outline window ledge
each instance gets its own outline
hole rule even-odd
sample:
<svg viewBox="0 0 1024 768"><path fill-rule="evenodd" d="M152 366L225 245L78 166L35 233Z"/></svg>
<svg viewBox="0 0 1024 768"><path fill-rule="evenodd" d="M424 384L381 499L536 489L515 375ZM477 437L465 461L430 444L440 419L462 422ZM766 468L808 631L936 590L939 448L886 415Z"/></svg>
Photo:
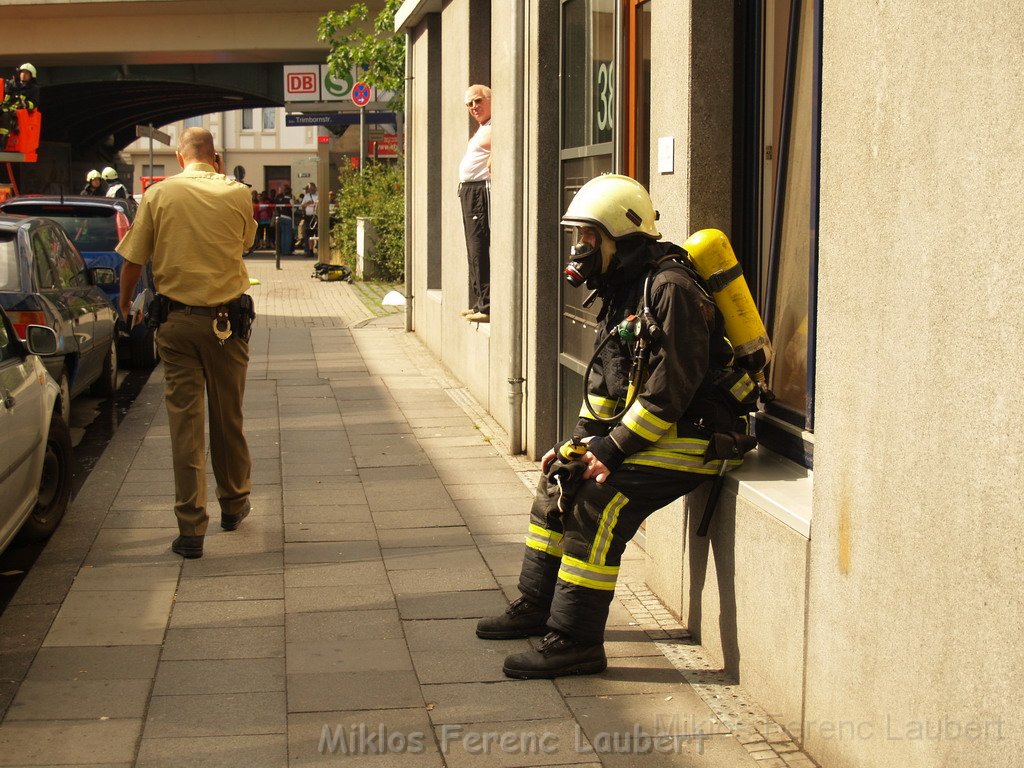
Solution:
<svg viewBox="0 0 1024 768"><path fill-rule="evenodd" d="M726 475L725 485L733 490L741 498L758 507L805 538L810 539L810 530L812 515L813 472L777 454L763 446L747 454L742 467Z"/></svg>
<svg viewBox="0 0 1024 768"><path fill-rule="evenodd" d="M442 304L442 289L428 289L426 292L427 299L437 304Z"/></svg>

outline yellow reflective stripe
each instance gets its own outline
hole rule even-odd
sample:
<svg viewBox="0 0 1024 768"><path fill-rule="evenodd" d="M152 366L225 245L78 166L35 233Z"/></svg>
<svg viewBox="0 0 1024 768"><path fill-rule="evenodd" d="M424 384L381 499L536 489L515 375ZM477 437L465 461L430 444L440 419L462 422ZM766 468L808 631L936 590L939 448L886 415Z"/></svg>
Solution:
<svg viewBox="0 0 1024 768"><path fill-rule="evenodd" d="M619 403L619 401L592 394L588 394L587 399L593 409L593 413L588 408L585 401L581 406L579 417L584 418L593 419L595 414L601 418L610 418L614 416Z"/></svg>
<svg viewBox="0 0 1024 768"><path fill-rule="evenodd" d="M588 563L563 554L558 574L558 578L568 583L593 589L608 591L614 590L619 570L619 566L607 566Z"/></svg>
<svg viewBox="0 0 1024 768"><path fill-rule="evenodd" d="M658 417L649 411L637 399L623 417L622 424L636 434L651 442L659 440L670 428L673 424Z"/></svg>
<svg viewBox="0 0 1024 768"><path fill-rule="evenodd" d="M753 390L755 385L752 379L746 373L730 388L730 392L737 401L743 401Z"/></svg>
<svg viewBox="0 0 1024 768"><path fill-rule="evenodd" d="M628 499L620 493L616 493L615 495L602 511L598 523L596 535L589 554L589 560L590 564L604 565L613 538L612 534L622 508L628 503Z"/></svg>
<svg viewBox="0 0 1024 768"><path fill-rule="evenodd" d="M685 453L697 455L702 455L706 452L708 444L707 440L696 438L674 438L664 437L656 443L655 449Z"/></svg>
<svg viewBox="0 0 1024 768"><path fill-rule="evenodd" d="M623 463L655 467L670 470L712 475L717 474L720 464L718 460L705 464L700 456L683 453L653 449L648 449L632 455L626 458ZM735 459L728 462L728 468L733 469L741 465L743 460Z"/></svg>
<svg viewBox="0 0 1024 768"><path fill-rule="evenodd" d="M525 543L529 547L547 554L559 557L564 553L561 544L563 534L545 529L540 526L530 523Z"/></svg>

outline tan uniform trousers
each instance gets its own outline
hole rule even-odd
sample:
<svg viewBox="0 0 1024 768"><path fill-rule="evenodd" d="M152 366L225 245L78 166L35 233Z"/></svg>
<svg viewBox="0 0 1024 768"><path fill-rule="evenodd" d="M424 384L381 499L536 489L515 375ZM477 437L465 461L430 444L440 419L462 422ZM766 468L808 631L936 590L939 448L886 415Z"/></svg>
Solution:
<svg viewBox="0 0 1024 768"><path fill-rule="evenodd" d="M204 388L209 400L210 448L217 496L222 514L235 515L245 507L251 488L251 460L243 429L243 401L249 354L247 341L231 336L222 345L213 333L211 316L171 311L157 332L157 345L165 370L165 398L169 421L175 485L175 512L180 533L189 536L205 535L209 518L206 507Z"/></svg>

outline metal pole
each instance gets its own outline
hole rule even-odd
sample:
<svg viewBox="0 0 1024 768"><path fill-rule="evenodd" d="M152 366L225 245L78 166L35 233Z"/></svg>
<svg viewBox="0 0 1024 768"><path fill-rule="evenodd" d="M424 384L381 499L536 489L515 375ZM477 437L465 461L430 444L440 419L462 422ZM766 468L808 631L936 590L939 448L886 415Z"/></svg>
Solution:
<svg viewBox="0 0 1024 768"><path fill-rule="evenodd" d="M367 157L367 149L368 137L366 119L366 107L360 107L360 174L363 175Z"/></svg>

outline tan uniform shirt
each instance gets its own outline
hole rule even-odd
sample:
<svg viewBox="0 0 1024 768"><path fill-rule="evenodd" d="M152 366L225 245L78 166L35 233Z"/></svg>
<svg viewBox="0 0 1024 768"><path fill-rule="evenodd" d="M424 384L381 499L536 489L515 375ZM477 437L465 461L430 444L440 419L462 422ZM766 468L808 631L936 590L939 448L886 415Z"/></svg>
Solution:
<svg viewBox="0 0 1024 768"><path fill-rule="evenodd" d="M257 226L252 213L251 193L247 186L215 172L213 167L204 163L191 163L179 174L165 179L146 191L131 228L115 249L128 261L142 265L152 260L154 281L157 292L181 303L193 306L215 306L233 300L249 289L249 280L242 254L253 244Z"/></svg>

